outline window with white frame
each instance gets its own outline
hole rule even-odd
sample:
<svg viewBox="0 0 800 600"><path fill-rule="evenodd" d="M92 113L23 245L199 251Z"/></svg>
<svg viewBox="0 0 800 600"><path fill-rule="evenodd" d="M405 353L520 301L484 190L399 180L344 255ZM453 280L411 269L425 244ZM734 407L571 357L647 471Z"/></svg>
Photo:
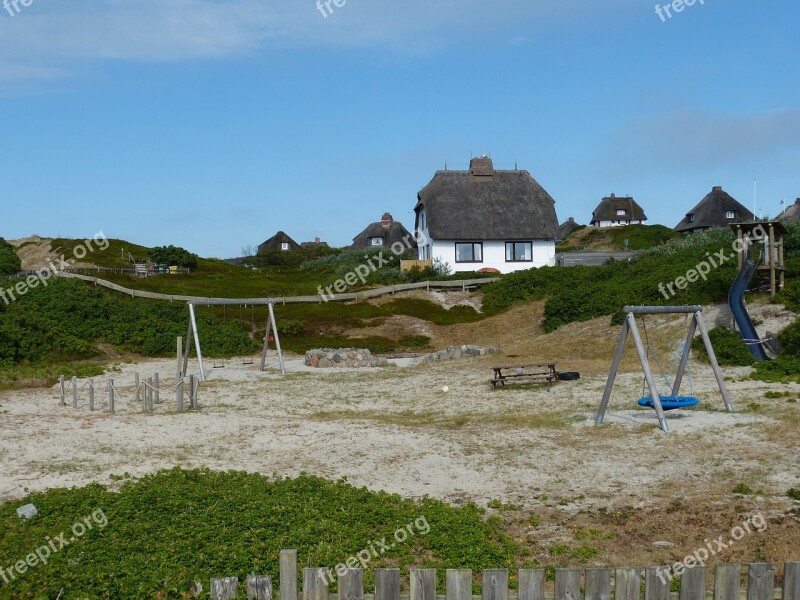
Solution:
<svg viewBox="0 0 800 600"><path fill-rule="evenodd" d="M687 216L688 222L694 222L695 220L695 215L692 213L687 214Z"/></svg>
<svg viewBox="0 0 800 600"><path fill-rule="evenodd" d="M284 251L288 251L289 249L289 243L287 242L282 242L281 245L281 250Z"/></svg>
<svg viewBox="0 0 800 600"><path fill-rule="evenodd" d="M734 219L735 217L735 211L729 210L730 211L726 211L726 219Z"/></svg>
<svg viewBox="0 0 800 600"><path fill-rule="evenodd" d="M459 263L477 263L482 262L482 242L458 242L455 244L456 262Z"/></svg>
<svg viewBox="0 0 800 600"><path fill-rule="evenodd" d="M506 250L506 262L532 262L532 242L506 242L505 246Z"/></svg>
<svg viewBox="0 0 800 600"><path fill-rule="evenodd" d="M370 242L371 246L383 246L384 242L383 238L381 237L372 237L371 239L370 237Z"/></svg>
<svg viewBox="0 0 800 600"><path fill-rule="evenodd" d="M616 213L618 217L619 216L625 216L626 214L626 210L624 209L617 209Z"/></svg>

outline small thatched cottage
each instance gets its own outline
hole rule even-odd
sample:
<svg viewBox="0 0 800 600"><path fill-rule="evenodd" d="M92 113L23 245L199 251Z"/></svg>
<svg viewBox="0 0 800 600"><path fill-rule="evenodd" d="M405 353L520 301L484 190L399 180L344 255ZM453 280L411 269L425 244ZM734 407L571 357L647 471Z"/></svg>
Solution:
<svg viewBox="0 0 800 600"><path fill-rule="evenodd" d="M471 159L469 171L440 170L436 172L432 180L419 192L415 208L416 218L415 228L419 242L419 256L421 260L438 258L450 264L455 271L495 270L504 273L555 264L555 244L559 228L553 199L526 170L494 170L492 159L485 157Z"/></svg>
<svg viewBox="0 0 800 600"><path fill-rule="evenodd" d="M800 197L795 202L795 203L787 207L777 216L776 220L787 222L796 221L800 221Z"/></svg>
<svg viewBox="0 0 800 600"><path fill-rule="evenodd" d="M568 220L561 224L558 229L558 240L564 240L575 231L583 226L579 224L575 221L573 217L569 217Z"/></svg>
<svg viewBox="0 0 800 600"><path fill-rule="evenodd" d="M613 192L609 197L604 197L592 214L591 225L595 227L607 227L624 226L638 224L644 224L647 218L641 206L630 196L617 197Z"/></svg>
<svg viewBox="0 0 800 600"><path fill-rule="evenodd" d="M410 232L405 228L401 222L394 220L391 214L387 212L383 214L381 221L377 222L371 224L355 237L350 248L355 249L383 247L389 247L397 243L402 243L408 250L416 250L417 246L416 242Z"/></svg>
<svg viewBox="0 0 800 600"><path fill-rule="evenodd" d="M270 250L289 251L296 251L300 249L300 245L292 239L289 235L282 231L278 231L275 235L258 246L258 253L263 254Z"/></svg>
<svg viewBox="0 0 800 600"><path fill-rule="evenodd" d="M732 223L737 222L754 221L754 214L723 190L721 186L715 186L709 194L705 196L701 202L691 209L673 230L680 232L698 232L714 227L727 227Z"/></svg>

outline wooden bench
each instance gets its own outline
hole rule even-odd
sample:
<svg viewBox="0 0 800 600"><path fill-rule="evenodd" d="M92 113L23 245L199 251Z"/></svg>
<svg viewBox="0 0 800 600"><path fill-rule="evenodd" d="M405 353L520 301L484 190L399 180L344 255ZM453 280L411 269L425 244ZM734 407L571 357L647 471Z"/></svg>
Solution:
<svg viewBox="0 0 800 600"><path fill-rule="evenodd" d="M490 382L495 390L498 384L503 385L508 381L522 381L526 380L547 382L548 386L551 386L553 381L559 380L555 362L544 362L531 364L500 366L493 367L494 375Z"/></svg>

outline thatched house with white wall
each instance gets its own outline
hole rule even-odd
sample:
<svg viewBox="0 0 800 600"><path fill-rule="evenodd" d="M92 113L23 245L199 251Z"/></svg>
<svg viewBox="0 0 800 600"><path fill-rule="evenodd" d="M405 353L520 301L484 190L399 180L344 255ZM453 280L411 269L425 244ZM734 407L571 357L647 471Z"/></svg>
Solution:
<svg viewBox="0 0 800 600"><path fill-rule="evenodd" d="M415 230L419 244L419 260L438 258L450 264L455 271L480 271L495 270L502 273L555 264L555 244L559 228L553 199L526 170L495 170L491 158L473 158L467 171L438 170L433 178L418 194Z"/></svg>

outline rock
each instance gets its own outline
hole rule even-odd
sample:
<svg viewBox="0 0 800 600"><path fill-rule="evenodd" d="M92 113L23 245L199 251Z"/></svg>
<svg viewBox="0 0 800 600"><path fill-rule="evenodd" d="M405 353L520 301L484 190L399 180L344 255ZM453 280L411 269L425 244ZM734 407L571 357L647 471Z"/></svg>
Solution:
<svg viewBox="0 0 800 600"><path fill-rule="evenodd" d="M19 518L29 519L37 515L38 511L33 504L28 504L18 508L16 512Z"/></svg>

